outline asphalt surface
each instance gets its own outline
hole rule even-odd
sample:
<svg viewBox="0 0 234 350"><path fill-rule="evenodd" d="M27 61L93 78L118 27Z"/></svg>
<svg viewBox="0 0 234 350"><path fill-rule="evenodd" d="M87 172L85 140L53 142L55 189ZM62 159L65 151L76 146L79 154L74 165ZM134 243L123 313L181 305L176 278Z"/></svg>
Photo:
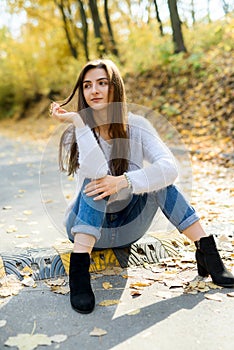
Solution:
<svg viewBox="0 0 234 350"><path fill-rule="evenodd" d="M135 299L131 297L125 281L121 276L108 277L106 276L93 281L93 286L96 297L96 307L93 313L86 315L79 314L72 310L69 303L69 295L60 295L52 293L41 281L36 288L24 288L19 295L11 298L1 309L1 319L8 321L4 327L0 328L0 348L5 349L4 344L9 336L15 336L20 333L31 333L34 327L34 334L41 333L50 336L58 334L67 335L67 339L60 344L54 343L49 348L58 349L70 350L81 349L90 350L95 349L99 350L113 349L130 350L143 349L166 350L174 349L187 350L209 349L218 350L229 350L233 348L234 341L233 324L234 318L233 313L234 299L225 295L229 291L224 289L218 292L223 301L219 302L205 299L204 293L193 295L180 294L180 291L172 291L172 296L165 300L155 295L164 288L156 283L146 288L144 293L139 297ZM120 299L121 301L118 305L108 306L98 306L100 302L107 299ZM89 334L96 327L106 331L106 335L95 337ZM103 290L102 281L109 281L114 287L110 290ZM38 349L46 349L39 345Z"/></svg>
<svg viewBox="0 0 234 350"><path fill-rule="evenodd" d="M96 307L93 313L88 315L81 315L71 309L69 301L69 295L64 295L52 293L44 281L39 281L36 288L25 287L15 296L6 299L0 298L0 320L7 320L6 325L0 328L0 350L5 349L4 343L11 336L15 336L20 333L41 333L51 336L58 334L67 335L67 339L60 343L53 343L49 348L54 349L71 350L82 349L87 350L124 349L183 350L187 349L194 350L227 350L232 349L234 342L233 326L234 322L234 298L227 296L227 292L234 291L226 289L218 290L221 301L207 300L203 293L192 295L183 294L182 288L170 288L170 296L166 299L158 296L158 291L168 291L168 287L156 282L145 288L141 296L134 298L130 295L129 285L132 278L125 279L120 275L114 276L103 276L92 280L93 287L96 297ZM54 151L56 139L48 142L45 155L45 145L26 143L19 140L13 141L1 136L0 141L1 148L0 152L1 190L0 202L1 206L0 229L1 237L0 252L14 253L30 248L51 247L55 241L62 240L66 237L62 223L63 211L74 189L74 183L58 174L56 166L57 155ZM106 306L99 306L100 302L109 299L116 299L121 301L118 305ZM106 331L106 335L95 337L89 335L95 326ZM102 282L110 282L113 287L107 290L103 288ZM196 275L196 271L191 271L191 279ZM144 268L140 267L139 274L144 274ZM131 275L131 269L125 273ZM46 349L39 345L37 349ZM217 294L216 290L208 292Z"/></svg>

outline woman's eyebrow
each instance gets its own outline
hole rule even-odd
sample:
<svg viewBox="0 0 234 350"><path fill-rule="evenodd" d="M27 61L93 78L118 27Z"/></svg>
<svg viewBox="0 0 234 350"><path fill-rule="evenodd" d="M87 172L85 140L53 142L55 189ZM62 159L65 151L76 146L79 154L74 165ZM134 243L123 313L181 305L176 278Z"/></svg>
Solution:
<svg viewBox="0 0 234 350"><path fill-rule="evenodd" d="M101 77L95 80L97 81L104 80L108 80L108 78L106 77ZM91 82L91 80L85 80L84 79L83 84L89 82Z"/></svg>

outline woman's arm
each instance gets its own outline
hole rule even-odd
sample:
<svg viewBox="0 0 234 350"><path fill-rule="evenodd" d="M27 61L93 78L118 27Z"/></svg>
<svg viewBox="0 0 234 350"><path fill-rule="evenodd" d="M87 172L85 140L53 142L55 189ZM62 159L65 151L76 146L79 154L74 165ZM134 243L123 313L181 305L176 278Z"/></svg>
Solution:
<svg viewBox="0 0 234 350"><path fill-rule="evenodd" d="M157 191L173 183L178 175L178 172L175 160L172 154L167 147L162 141L149 121L144 118L140 117L135 120L134 119L133 124L138 132L138 137L134 137L134 130L131 139L131 148L135 150L133 154L142 154L142 158L150 164L139 170L128 171L127 173L132 185L132 192L137 194L154 191ZM139 163L143 160L135 156Z"/></svg>
<svg viewBox="0 0 234 350"><path fill-rule="evenodd" d="M105 157L90 127L86 125L85 127L81 128L76 128L75 133L79 151L79 166L80 164L79 170L83 175L85 177L94 179L98 179L103 177L107 175L108 171L108 165Z"/></svg>
<svg viewBox="0 0 234 350"><path fill-rule="evenodd" d="M77 143L79 152L79 170L81 174L85 177L94 179L98 179L103 177L107 175L108 171L108 165L104 155L94 136L92 131L89 126L85 125L82 119L78 113L74 112L68 112L64 109L60 107L58 103L53 103L51 107L51 115L60 122L71 123L75 126L75 130L76 138Z"/></svg>

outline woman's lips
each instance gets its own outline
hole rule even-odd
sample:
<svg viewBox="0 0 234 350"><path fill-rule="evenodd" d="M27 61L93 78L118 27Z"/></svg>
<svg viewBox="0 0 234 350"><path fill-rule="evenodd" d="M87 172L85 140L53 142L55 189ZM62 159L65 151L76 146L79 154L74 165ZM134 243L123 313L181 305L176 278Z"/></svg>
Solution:
<svg viewBox="0 0 234 350"><path fill-rule="evenodd" d="M100 98L94 98L90 101L95 102L97 102L103 100Z"/></svg>

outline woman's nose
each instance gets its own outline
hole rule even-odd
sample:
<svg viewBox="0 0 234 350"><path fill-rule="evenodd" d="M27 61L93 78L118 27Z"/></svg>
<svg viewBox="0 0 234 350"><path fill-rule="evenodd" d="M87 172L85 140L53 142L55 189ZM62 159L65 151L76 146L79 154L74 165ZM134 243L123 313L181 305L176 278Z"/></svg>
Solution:
<svg viewBox="0 0 234 350"><path fill-rule="evenodd" d="M92 93L97 93L98 92L98 88L96 84L93 84L92 87Z"/></svg>

